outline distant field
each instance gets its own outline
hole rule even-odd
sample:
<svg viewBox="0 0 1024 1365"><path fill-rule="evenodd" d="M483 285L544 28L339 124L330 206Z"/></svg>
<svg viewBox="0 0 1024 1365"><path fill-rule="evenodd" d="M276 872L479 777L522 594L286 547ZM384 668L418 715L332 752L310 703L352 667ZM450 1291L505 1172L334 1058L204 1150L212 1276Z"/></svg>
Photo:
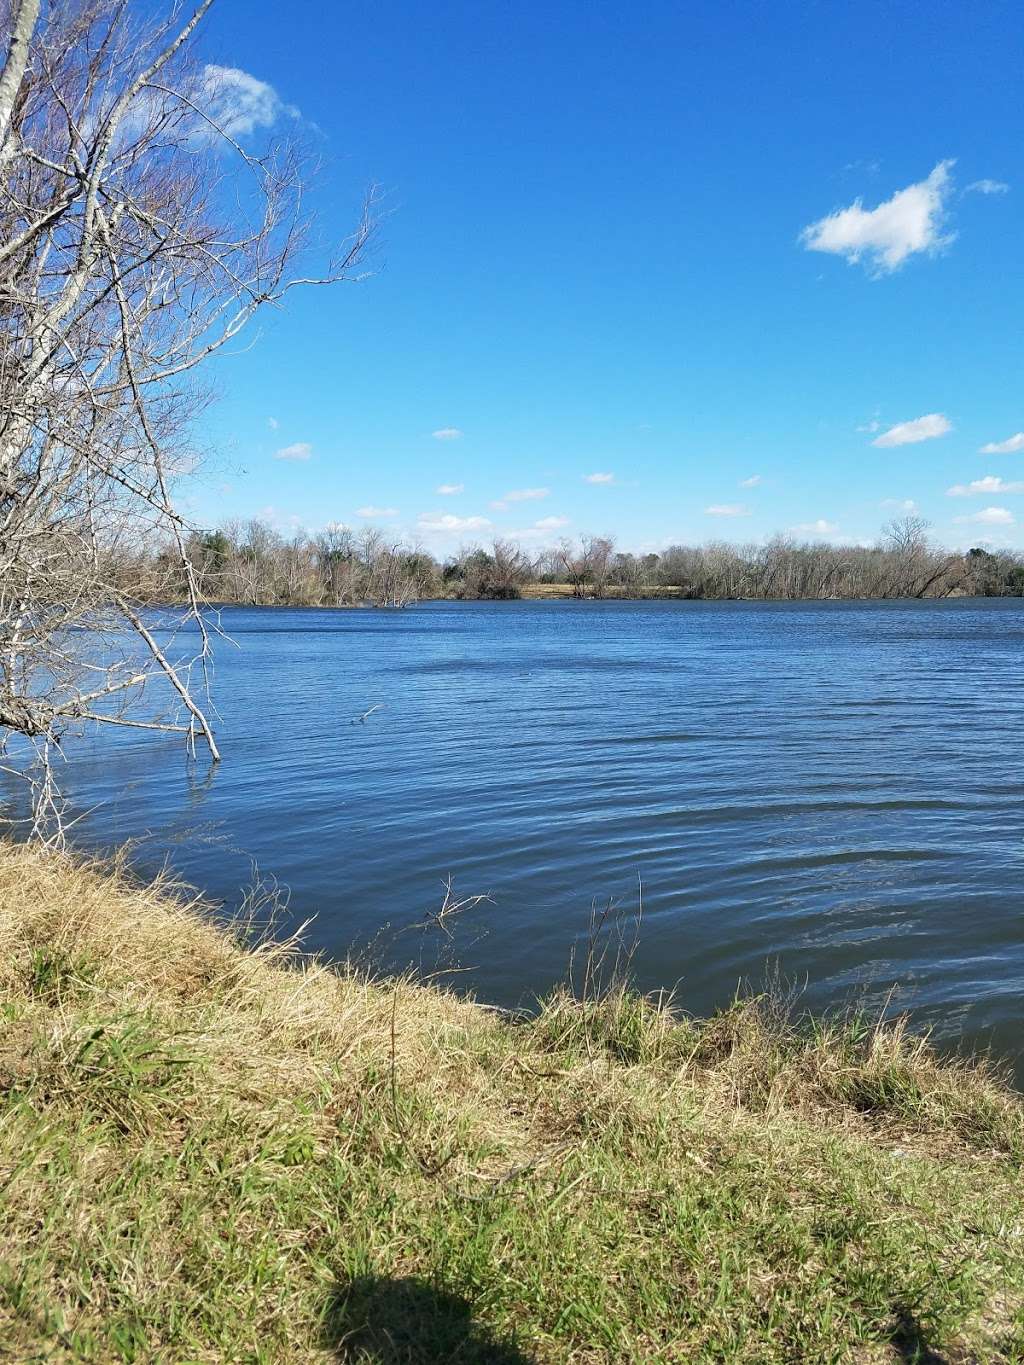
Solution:
<svg viewBox="0 0 1024 1365"><path fill-rule="evenodd" d="M604 598L614 599L631 597L641 599L662 598L678 598L684 596L683 590L674 586L655 586L645 587L632 594L626 592L616 586L608 589L603 593ZM572 585L563 583L536 583L525 585L522 590L522 598L527 599L571 599L574 595ZM587 597L592 595L588 589Z"/></svg>

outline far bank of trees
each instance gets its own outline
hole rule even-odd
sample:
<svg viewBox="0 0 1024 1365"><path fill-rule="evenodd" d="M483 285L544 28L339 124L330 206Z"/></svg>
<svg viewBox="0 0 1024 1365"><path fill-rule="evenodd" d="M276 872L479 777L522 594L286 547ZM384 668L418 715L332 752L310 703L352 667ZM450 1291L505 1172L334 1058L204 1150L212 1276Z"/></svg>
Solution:
<svg viewBox="0 0 1024 1365"><path fill-rule="evenodd" d="M963 554L936 547L923 520L911 518L890 524L874 546L803 542L784 536L745 546L716 541L698 546L673 545L660 552L638 555L617 550L612 537L586 535L534 553L508 539L468 548L444 560L371 526L360 531L334 524L315 534L298 531L286 536L261 519L228 522L216 530L193 533L186 543L188 566L183 568L174 551L122 555L117 570L126 591L146 601L176 600L185 594L192 575L210 601L235 604L400 607L423 599L510 600L558 586L577 598L672 596L693 599L751 599L774 600L865 598L884 599L1024 595L1024 555L974 548Z"/></svg>

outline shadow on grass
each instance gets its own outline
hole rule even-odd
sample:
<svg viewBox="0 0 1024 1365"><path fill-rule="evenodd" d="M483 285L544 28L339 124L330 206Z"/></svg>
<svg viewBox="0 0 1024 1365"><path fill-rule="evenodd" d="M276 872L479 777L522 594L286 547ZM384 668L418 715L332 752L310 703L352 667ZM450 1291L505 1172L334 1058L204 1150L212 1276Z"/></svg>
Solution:
<svg viewBox="0 0 1024 1365"><path fill-rule="evenodd" d="M898 1307L896 1311L896 1329L892 1337L892 1343L900 1362L904 1362L908 1365L953 1365L947 1357L932 1350L928 1343L924 1330L914 1315L905 1307Z"/></svg>
<svg viewBox="0 0 1024 1365"><path fill-rule="evenodd" d="M382 1365L427 1365L456 1361L461 1365L533 1365L533 1361L510 1340L497 1337L489 1329L474 1321L468 1301L417 1278L389 1279L366 1276L337 1289L327 1322L327 1345L340 1361Z"/></svg>

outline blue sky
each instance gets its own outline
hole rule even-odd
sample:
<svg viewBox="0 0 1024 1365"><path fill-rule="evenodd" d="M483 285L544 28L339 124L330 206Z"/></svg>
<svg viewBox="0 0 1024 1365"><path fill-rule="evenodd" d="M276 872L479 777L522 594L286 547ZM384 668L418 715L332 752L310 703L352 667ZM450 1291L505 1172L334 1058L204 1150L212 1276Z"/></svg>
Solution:
<svg viewBox="0 0 1024 1365"><path fill-rule="evenodd" d="M215 455L203 479L184 491L199 521L264 514L281 527L384 523L438 552L518 531L537 546L566 533L614 533L623 549L657 549L673 541L754 540L787 529L804 536L872 541L884 521L912 503L944 543L1024 546L1024 435L1024 282L1019 262L1024 181L1019 96L1024 14L1018 4L621 3L294 3L218 0L202 38L204 59L252 78L234 85L266 123L301 127L323 160L312 200L324 244L350 229L368 183L383 186L385 213L370 277L359 284L292 294L286 311L261 324L256 344L215 368L219 398L202 436Z"/></svg>

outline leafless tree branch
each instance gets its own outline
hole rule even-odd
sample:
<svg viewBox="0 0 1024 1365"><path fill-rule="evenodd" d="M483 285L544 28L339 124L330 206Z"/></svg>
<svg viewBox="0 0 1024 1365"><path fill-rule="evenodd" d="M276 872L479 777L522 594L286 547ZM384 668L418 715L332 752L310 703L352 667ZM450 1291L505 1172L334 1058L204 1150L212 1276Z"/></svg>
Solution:
<svg viewBox="0 0 1024 1365"><path fill-rule="evenodd" d="M36 752L36 828L48 828L60 807L50 763L68 726L95 722L182 733L220 758L203 701L211 641L204 584L191 549L191 529L175 502L175 488L195 459L189 434L206 398L199 381L202 365L233 341L262 309L278 305L295 286L354 278L373 229L373 193L355 230L326 271L298 271L308 225L304 203L305 163L295 140L276 140L256 150L233 129L192 46L196 30L215 0L203 0L184 18L177 0L146 6L123 0L0 0L0 593L0 746L29 742ZM159 543L166 590L150 597L181 603L174 615L153 616L122 568Z"/></svg>

